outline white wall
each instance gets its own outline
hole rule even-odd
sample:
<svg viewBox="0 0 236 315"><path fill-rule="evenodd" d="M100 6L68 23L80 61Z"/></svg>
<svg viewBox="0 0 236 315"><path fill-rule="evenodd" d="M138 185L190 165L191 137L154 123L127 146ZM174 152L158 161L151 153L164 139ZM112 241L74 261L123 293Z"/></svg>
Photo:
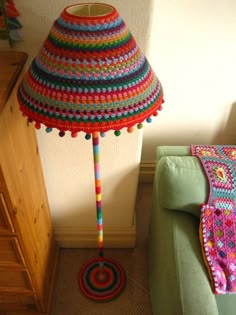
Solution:
<svg viewBox="0 0 236 315"><path fill-rule="evenodd" d="M201 143L235 143L236 106L231 105L236 101L236 64L235 60L236 52L236 0L229 0L110 0L105 2L114 5L120 13L152 65L164 88L165 100L164 109L154 121L145 128L142 155L143 162L155 160L155 149L157 145ZM63 227L74 228L94 225L95 219L93 200L93 184L91 143L79 138L75 140L69 136L62 140L55 133L45 136L44 131L39 131L38 137L54 224L59 228ZM135 198L140 155L142 133L136 132L132 135L122 135L119 139L112 136L102 140L102 163L105 221L108 226L113 227L113 225L124 227L132 226L133 222L132 214ZM53 21L60 13L65 6L77 2L62 0L41 1L17 0L17 7L21 13L24 41L15 45L14 49L28 51L30 61L37 52ZM0 41L0 49L9 49L7 42ZM65 142L68 149L64 149Z"/></svg>
<svg viewBox="0 0 236 315"><path fill-rule="evenodd" d="M147 54L151 63L163 85L166 103L160 117L157 122L144 130L144 135L142 157L143 161L155 159L155 149L157 145L201 143L207 144L214 143L225 143L231 144L236 143L236 133L235 129L236 119L236 98L236 0L153 0L153 4L149 42L147 50Z"/></svg>

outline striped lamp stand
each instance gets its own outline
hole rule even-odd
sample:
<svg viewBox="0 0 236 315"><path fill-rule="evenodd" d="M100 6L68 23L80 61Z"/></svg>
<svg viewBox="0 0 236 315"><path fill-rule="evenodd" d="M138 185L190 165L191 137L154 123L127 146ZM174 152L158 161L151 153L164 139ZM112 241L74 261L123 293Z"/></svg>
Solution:
<svg viewBox="0 0 236 315"><path fill-rule="evenodd" d="M117 263L112 259L104 258L103 231L102 199L101 194L101 182L100 165L99 142L99 136L98 132L94 132L92 136L93 146L94 171L95 181L96 202L97 214L98 245L98 251L99 257L91 260L86 263L82 268L79 274L79 285L82 291L87 297L92 299L98 302L104 302L112 300L118 296L124 288L125 284L125 273L121 265Z"/></svg>

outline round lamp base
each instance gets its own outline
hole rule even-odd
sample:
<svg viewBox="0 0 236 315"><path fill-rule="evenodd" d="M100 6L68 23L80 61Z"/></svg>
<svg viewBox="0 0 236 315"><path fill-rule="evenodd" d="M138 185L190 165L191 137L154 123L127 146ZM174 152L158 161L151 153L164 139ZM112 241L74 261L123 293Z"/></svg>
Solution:
<svg viewBox="0 0 236 315"><path fill-rule="evenodd" d="M88 261L83 267L80 272L79 277L79 285L82 292L89 298L95 301L100 302L107 302L112 300L119 296L124 288L125 284L125 273L121 265L110 259L104 258L99 258Z"/></svg>

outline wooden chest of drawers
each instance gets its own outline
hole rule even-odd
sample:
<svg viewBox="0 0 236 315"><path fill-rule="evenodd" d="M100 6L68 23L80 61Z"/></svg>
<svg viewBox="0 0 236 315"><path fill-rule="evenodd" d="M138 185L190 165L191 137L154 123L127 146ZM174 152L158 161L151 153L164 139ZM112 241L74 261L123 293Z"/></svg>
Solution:
<svg viewBox="0 0 236 315"><path fill-rule="evenodd" d="M8 53L0 53L0 175L0 315L14 315L49 314L55 280L58 257L58 248L54 238L50 214L38 150L34 127L27 125L19 110L16 98L16 79L20 74L26 56L22 53L12 52Z"/></svg>

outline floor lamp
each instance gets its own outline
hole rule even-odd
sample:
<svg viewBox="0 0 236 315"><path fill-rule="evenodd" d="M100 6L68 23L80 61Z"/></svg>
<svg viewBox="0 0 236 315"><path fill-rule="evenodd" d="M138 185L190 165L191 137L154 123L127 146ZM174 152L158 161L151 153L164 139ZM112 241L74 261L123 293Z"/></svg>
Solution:
<svg viewBox="0 0 236 315"><path fill-rule="evenodd" d="M103 247L103 223L101 197L101 179L99 165L99 137L104 136L106 131L113 130L116 136L120 135L121 128L126 128L128 132L132 132L134 125L141 129L143 121L151 122L151 116L156 116L164 99L161 85L124 22L115 8L111 5L99 3L87 3L85 4L77 4L66 7L55 21L41 49L29 68L18 89L17 97L23 115L28 117L28 121L34 122L36 128L40 128L42 124L46 126L46 132L50 132L54 128L59 129L59 136L63 137L66 131L70 131L72 137L76 137L78 132L83 131L86 139L92 138L93 148L98 236L98 258L91 260L82 267L79 276L79 284L82 291L86 296L96 301L103 302L111 300L118 296L124 288L125 282L125 273L121 265L110 259L104 258Z"/></svg>

